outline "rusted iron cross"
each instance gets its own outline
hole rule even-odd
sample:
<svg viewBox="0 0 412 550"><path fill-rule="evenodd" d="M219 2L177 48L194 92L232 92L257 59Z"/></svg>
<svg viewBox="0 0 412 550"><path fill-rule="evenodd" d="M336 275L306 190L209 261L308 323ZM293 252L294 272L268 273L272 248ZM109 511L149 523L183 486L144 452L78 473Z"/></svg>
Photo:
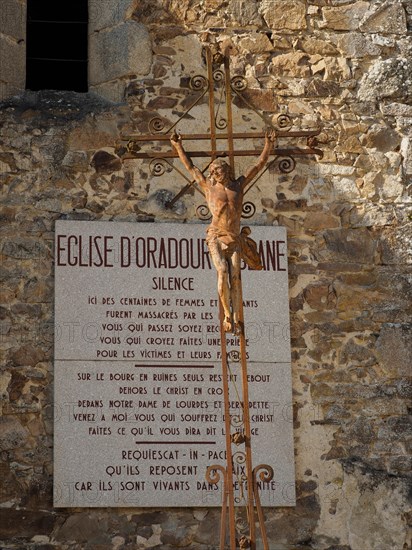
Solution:
<svg viewBox="0 0 412 550"><path fill-rule="evenodd" d="M165 170L164 162L187 180L187 184L168 204L169 208L193 186L203 195L203 191L169 160L178 157L177 153L171 146L168 151L160 152L155 151L141 152L139 144L150 142L168 142L176 126L205 95L209 93L210 134L182 134L182 140L194 141L201 140L210 140L210 150L191 151L186 153L188 157L207 157L210 163L202 170L206 171L211 162L218 157L228 157L231 170L233 175L235 157L246 156L256 156L261 153L255 150L235 149L235 141L265 137L265 132L234 133L233 129L232 108L232 96L241 99L243 103L261 117L265 125L273 128L278 138L295 137L306 137L307 147L278 148L274 147L271 154L276 156L245 190L242 195L247 193L267 169L279 158L279 170L286 173L293 170L295 165L294 156L315 155L322 156L322 152L315 147L315 137L320 133L320 129L304 131L292 131L292 120L286 115L278 115L276 127L254 108L242 94L247 86L246 80L240 76L230 77L229 56L213 55L209 48L205 52L207 65L207 78L203 76L194 76L190 82L191 88L199 93L191 107L174 123L165 129L166 123L159 117L152 119L149 124L150 134L122 136L127 142L127 154L122 158L151 159L151 166L153 175L161 175ZM258 489L258 481L269 482L273 477L273 468L269 465L261 464L253 468L252 463L251 436L246 355L246 341L244 331L240 332L238 358L233 360L240 362L242 378L241 402L242 406L242 418L235 417L231 412L229 402L229 381L233 382L230 374L228 354L226 350L226 329L223 323L224 316L220 299L220 321L222 373L225 419L226 459L226 467L216 464L208 467L206 477L209 483L216 484L223 481L223 495L220 540L220 550L226 549L226 514L228 509L230 544L230 550L234 550L238 547L256 550L256 538L254 512L256 506L264 550L269 550L262 509ZM235 502L244 501L248 520L248 535L236 536ZM246 474L239 477L241 499L234 499L234 459L237 455L239 464L245 464ZM221 83L221 94L219 106L224 96L226 107L226 118L219 117L219 109L215 103L215 92ZM243 217L252 217L256 208L250 203L243 203ZM240 325L244 326L242 291L240 282ZM228 147L224 150L218 149L217 144L219 140L226 140ZM244 451L232 452L232 445L244 445ZM198 213L208 208L202 205L198 209ZM208 220L209 214L199 216Z"/></svg>
<svg viewBox="0 0 412 550"><path fill-rule="evenodd" d="M265 137L265 132L245 132L241 133L233 131L232 101L234 97L239 99L243 105L252 110L261 118L264 126L275 129L278 138L306 138L308 145L304 148L298 147L274 148L271 154L275 157L245 191L245 196L267 170L277 162L280 172L289 173L294 169L296 164L294 157L312 155L323 156L322 151L316 147L316 136L320 133L320 129L292 131L292 119L284 113L277 116L276 125L266 116L257 110L242 93L247 87L247 80L241 76L230 77L229 57L221 54L213 54L208 47L205 51L207 70L207 76L197 75L190 79L189 85L192 90L197 93L191 106L172 124L167 126L164 118L154 117L149 123L149 133L123 135L121 139L128 143L123 159L151 159L150 167L153 176L161 176L165 171L167 166L178 172L188 183L165 205L170 209L186 193L193 187L203 195L202 190L181 171L171 160L177 157L177 153L171 148L167 151L141 151L141 145L145 143L168 143L173 132L179 123L203 98L208 93L210 124L210 133L182 134L182 140L191 142L210 140L210 150L187 151L189 158L199 157L208 158L209 162L203 169L204 173L212 161L219 157L228 157L230 166L234 174L235 157L258 156L260 151L253 149L235 149L235 141L261 138ZM255 206L246 202L242 217L251 218L255 212ZM208 214L201 215L207 207L202 206L197 209L200 219L208 219ZM226 118L219 115L220 106L224 100L226 107ZM224 140L228 143L226 149L218 149L219 140ZM219 87L221 92L217 103L216 98Z"/></svg>

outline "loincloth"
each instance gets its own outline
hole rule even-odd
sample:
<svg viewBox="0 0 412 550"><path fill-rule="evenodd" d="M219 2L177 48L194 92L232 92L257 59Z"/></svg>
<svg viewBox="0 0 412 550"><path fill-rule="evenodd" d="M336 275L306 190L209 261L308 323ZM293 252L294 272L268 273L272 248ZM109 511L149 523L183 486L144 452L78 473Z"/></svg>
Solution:
<svg viewBox="0 0 412 550"><path fill-rule="evenodd" d="M250 269L257 270L262 270L263 266L257 249L257 245L255 241L248 236L251 232L250 227L242 227L240 234L236 234L229 232L210 226L207 230L206 242L210 250L217 243L226 256L230 256L235 252L239 252L241 257L249 267Z"/></svg>

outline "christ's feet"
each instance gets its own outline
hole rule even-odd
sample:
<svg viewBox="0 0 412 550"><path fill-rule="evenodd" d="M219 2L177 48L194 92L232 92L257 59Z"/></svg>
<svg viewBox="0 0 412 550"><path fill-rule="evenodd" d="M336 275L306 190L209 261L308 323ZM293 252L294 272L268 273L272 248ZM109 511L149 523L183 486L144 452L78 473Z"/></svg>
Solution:
<svg viewBox="0 0 412 550"><path fill-rule="evenodd" d="M243 335L243 323L239 321L234 323L233 332L234 335L239 336Z"/></svg>
<svg viewBox="0 0 412 550"><path fill-rule="evenodd" d="M224 332L231 332L232 330L232 322L231 318L226 316L224 319L223 324Z"/></svg>

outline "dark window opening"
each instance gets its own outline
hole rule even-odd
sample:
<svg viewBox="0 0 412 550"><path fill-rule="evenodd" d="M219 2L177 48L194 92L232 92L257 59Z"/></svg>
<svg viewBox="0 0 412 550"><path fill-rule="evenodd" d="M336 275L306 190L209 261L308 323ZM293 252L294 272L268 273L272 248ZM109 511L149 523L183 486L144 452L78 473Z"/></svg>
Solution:
<svg viewBox="0 0 412 550"><path fill-rule="evenodd" d="M88 54L88 15L87 0L72 0L68 1L50 0L28 0L27 9L27 48L26 71L26 88L32 90L68 90L82 92L88 92L87 58Z"/></svg>

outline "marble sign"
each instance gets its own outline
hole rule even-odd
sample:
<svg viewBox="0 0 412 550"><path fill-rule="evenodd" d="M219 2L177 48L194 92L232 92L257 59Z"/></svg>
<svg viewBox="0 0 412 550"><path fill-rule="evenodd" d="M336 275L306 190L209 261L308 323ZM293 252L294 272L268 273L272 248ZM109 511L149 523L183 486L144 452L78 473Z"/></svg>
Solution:
<svg viewBox="0 0 412 550"><path fill-rule="evenodd" d="M55 428L54 506L61 507L221 506L221 487L208 484L205 479L206 468L212 464L225 464L225 442L216 277L205 242L205 226L198 224L87 222L60 221L56 223L55 264ZM264 270L257 272L244 269L242 277L247 346L253 457L253 464L267 463L275 469L274 481L260 484L262 506L291 506L295 505L286 236L284 227L252 227L252 236L258 244ZM230 403L233 414L241 408L237 397L241 387L240 366L236 361L237 337L228 336L229 367L232 378Z"/></svg>

